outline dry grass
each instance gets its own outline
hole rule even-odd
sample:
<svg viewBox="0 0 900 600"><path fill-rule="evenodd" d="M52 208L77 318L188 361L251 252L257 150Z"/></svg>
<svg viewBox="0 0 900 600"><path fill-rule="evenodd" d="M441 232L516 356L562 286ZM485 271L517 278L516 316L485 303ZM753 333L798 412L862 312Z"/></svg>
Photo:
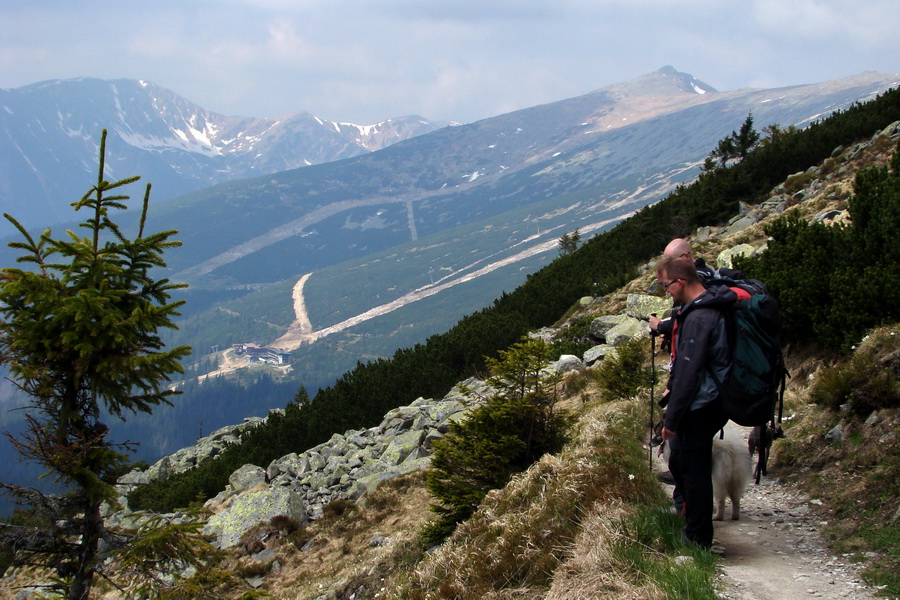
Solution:
<svg viewBox="0 0 900 600"><path fill-rule="evenodd" d="M661 502L661 492L644 463L644 453L637 439L643 432L635 431L635 424L644 420L636 417L637 405L633 402L589 406L581 420L578 442L567 447L559 455L547 455L501 490L491 492L471 519L460 526L451 538L423 560L413 573L395 580L396 587L384 597L477 599L488 598L538 598L549 592L561 567L573 558L576 540L585 536L598 541L601 531L585 532L585 517L594 514L606 514L609 508Z"/></svg>
<svg viewBox="0 0 900 600"><path fill-rule="evenodd" d="M610 541L623 534L620 525L632 509L621 503L614 503L599 507L584 518L582 529L571 549L570 557L559 569L544 600L662 600L665 596L660 588L651 581L637 582L633 573L623 569Z"/></svg>
<svg viewBox="0 0 900 600"><path fill-rule="evenodd" d="M264 588L274 599L301 600L320 597L345 598L361 587L371 592L381 587L381 581L388 573L408 568L419 560L422 554L416 539L417 531L432 516L429 507L431 500L424 486L423 473L415 473L386 482L356 505L339 505L340 509L311 524L305 529L279 541L275 547L280 571L267 579Z"/></svg>

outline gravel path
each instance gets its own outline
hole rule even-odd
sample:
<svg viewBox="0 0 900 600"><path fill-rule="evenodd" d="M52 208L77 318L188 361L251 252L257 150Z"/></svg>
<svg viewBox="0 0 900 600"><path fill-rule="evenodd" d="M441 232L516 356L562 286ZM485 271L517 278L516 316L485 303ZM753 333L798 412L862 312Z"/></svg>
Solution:
<svg viewBox="0 0 900 600"><path fill-rule="evenodd" d="M874 592L863 583L857 569L846 557L832 555L820 532L825 524L814 510L816 502L770 474L758 485L752 482L742 500L741 520L730 521L731 509L730 501L726 503L726 521L715 521L715 545L725 549L720 563L719 592L721 600L795 600L809 598L875 600ZM658 471L667 469L662 460L654 454L654 468ZM671 496L672 486L664 485L666 492Z"/></svg>
<svg viewBox="0 0 900 600"><path fill-rule="evenodd" d="M763 478L759 486L753 482L742 500L742 515L739 521L715 522L717 544L724 546L724 556L721 562L721 597L726 600L792 600L806 598L846 598L862 600L876 598L871 590L864 585L855 567L844 557L831 555L820 533L823 523L814 511L815 503L775 478ZM730 516L730 505L725 514Z"/></svg>

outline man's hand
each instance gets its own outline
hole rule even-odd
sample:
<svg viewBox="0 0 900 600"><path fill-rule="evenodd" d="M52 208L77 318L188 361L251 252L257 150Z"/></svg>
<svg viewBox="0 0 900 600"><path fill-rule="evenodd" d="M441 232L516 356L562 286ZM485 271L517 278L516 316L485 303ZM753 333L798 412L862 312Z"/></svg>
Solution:
<svg viewBox="0 0 900 600"><path fill-rule="evenodd" d="M670 438L674 438L677 437L675 432L672 431L665 427L662 428L661 436L664 442Z"/></svg>
<svg viewBox="0 0 900 600"><path fill-rule="evenodd" d="M654 313L649 316L649 327L651 331L656 332L661 321Z"/></svg>

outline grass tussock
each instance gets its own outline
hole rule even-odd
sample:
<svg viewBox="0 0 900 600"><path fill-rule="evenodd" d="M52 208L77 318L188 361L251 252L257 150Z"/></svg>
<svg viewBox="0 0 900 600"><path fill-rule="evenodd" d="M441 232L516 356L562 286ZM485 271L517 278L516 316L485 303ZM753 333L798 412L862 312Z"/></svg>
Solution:
<svg viewBox="0 0 900 600"><path fill-rule="evenodd" d="M671 598L689 598L693 600L715 600L714 581L716 559L711 553L684 546L681 541L681 520L662 508L645 507L637 508L623 503L596 511L586 517L582 531L573 548L572 558L563 564L544 600L618 600L622 599L661 600Z"/></svg>

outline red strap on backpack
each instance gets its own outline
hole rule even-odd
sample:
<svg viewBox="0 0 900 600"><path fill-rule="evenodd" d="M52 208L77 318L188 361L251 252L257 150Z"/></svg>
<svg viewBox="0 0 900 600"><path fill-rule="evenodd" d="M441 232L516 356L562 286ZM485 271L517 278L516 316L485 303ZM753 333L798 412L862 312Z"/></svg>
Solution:
<svg viewBox="0 0 900 600"><path fill-rule="evenodd" d="M736 286L728 287L737 294L737 300L745 300L751 298L751 293L744 289Z"/></svg>

